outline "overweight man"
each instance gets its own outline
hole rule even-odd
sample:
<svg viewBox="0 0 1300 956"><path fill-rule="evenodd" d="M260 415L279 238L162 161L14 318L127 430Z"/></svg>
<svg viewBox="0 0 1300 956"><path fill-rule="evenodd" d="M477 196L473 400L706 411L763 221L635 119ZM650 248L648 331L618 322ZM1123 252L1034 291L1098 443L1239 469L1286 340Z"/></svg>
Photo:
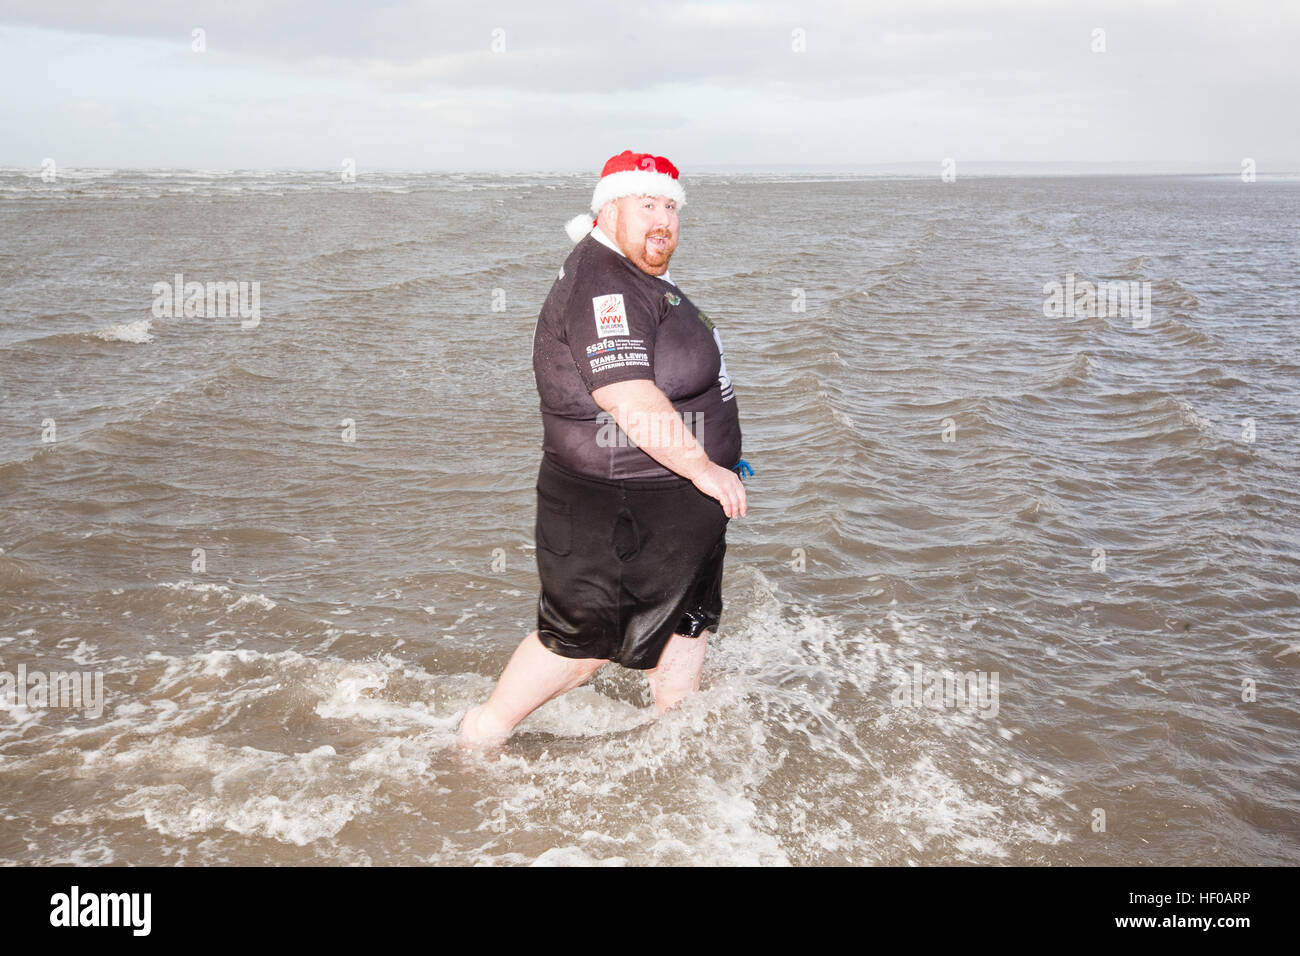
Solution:
<svg viewBox="0 0 1300 956"><path fill-rule="evenodd" d="M534 332L533 365L545 432L537 484L536 553L541 586L536 628L519 644L487 701L466 711L458 737L466 748L505 741L522 720L544 703L584 683L608 662L644 671L661 714L698 689L709 629L716 629L722 608L721 588L727 523L747 512L737 403L726 370L718 329L672 281L667 267L679 240L679 211L686 201L677 168L663 157L625 151L607 161L592 196L591 216L577 216L566 228L575 244L545 300Z"/></svg>

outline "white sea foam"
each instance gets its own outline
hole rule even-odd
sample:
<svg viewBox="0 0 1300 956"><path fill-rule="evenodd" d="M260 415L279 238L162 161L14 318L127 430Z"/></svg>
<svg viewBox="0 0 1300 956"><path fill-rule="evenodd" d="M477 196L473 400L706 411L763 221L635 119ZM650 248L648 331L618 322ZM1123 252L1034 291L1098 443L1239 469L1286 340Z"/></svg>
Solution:
<svg viewBox="0 0 1300 956"><path fill-rule="evenodd" d="M94 728L70 724L58 730L70 774L103 781L101 799L54 812L55 828L128 821L173 840L214 839L222 833L306 848L333 862L369 860L368 852L344 838L349 823L379 810L380 792L416 804L455 798L479 819L442 834L430 861L550 865L982 862L1008 860L1018 843L1055 843L1068 838L1053 809L1061 789L1016 758L1008 727L968 715L889 706L892 674L918 660L937 668L948 661L944 637L930 634L895 606L880 620L887 642L780 599L769 579L747 567L734 582L727 634L712 638L703 690L666 715L656 716L638 673L608 669L593 683L546 705L524 722L504 750L469 757L455 790L435 787L434 765L452 751L459 716L492 689L493 678L482 674L434 674L390 654L363 661L341 661L288 650L269 652L246 647L208 649L180 656L154 651L140 660L132 697L116 704ZM256 711L283 715L312 735L346 733L348 749L322 741L299 753L268 748L266 717L247 722ZM235 604L241 599L225 585L180 581L166 587ZM503 836L532 833L543 846L526 851ZM34 756L8 759L5 772L29 773ZM258 729L258 745L244 742L241 731Z"/></svg>
<svg viewBox="0 0 1300 956"><path fill-rule="evenodd" d="M94 337L107 341L117 341L138 344L151 342L155 339L150 333L153 320L147 318L131 322L99 329L93 332Z"/></svg>
<svg viewBox="0 0 1300 956"><path fill-rule="evenodd" d="M96 659L96 654L97 648L84 640L79 640L75 649L69 654L69 658L77 664L85 665L93 663Z"/></svg>
<svg viewBox="0 0 1300 956"><path fill-rule="evenodd" d="M1197 413L1195 409L1188 403L1182 400L1176 400L1182 419L1203 434L1208 435L1212 434L1216 428L1213 421Z"/></svg>
<svg viewBox="0 0 1300 956"><path fill-rule="evenodd" d="M321 697L314 709L319 717L349 721L359 721L410 727L414 725L441 726L446 722L436 718L422 701L397 700L378 693L384 690L390 679L403 673L401 663L390 657L379 661L352 663L321 668L311 686Z"/></svg>
<svg viewBox="0 0 1300 956"><path fill-rule="evenodd" d="M600 866L606 867L626 865L626 859L622 857L597 858L591 856L576 845L550 848L529 864L534 867L577 867Z"/></svg>
<svg viewBox="0 0 1300 956"><path fill-rule="evenodd" d="M220 584L204 582L195 582L189 579L185 579L175 582L163 582L158 586L172 590L186 590L201 593L230 593L230 588Z"/></svg>
<svg viewBox="0 0 1300 956"><path fill-rule="evenodd" d="M277 606L275 602L269 599L265 595L259 594L244 594L228 609L232 612L246 606L253 605L261 608L265 610L270 610Z"/></svg>
<svg viewBox="0 0 1300 956"><path fill-rule="evenodd" d="M277 607L276 602L259 593L248 593L236 592L226 585L208 582L198 582L188 579L183 579L175 582L161 582L159 586L170 590L191 592L201 594L205 602L213 595L228 596L238 594L234 601L228 602L227 613L237 611L251 606L267 610Z"/></svg>
<svg viewBox="0 0 1300 956"><path fill-rule="evenodd" d="M432 723L423 700L361 702L367 690L380 690L389 679L427 680L430 676L395 659L363 665L313 660L293 650L268 654L241 647L178 657L153 652L147 659L149 673L164 665L144 690L152 699L134 699L118 706L107 724L63 731L74 738L93 733L97 747L62 751L78 758L77 776L100 776L111 782L103 800L53 814L55 826L84 826L129 819L170 838L227 832L301 846L333 839L356 815L370 812L375 789L396 783L418 794L430 783L430 749L447 746L455 727L450 719ZM438 730L432 737L378 736L342 755L329 743L301 753L284 753L241 744L224 734L221 741L211 734L252 706L265 706L268 697L330 692L328 684L335 688L324 709L363 723L377 718L405 731L415 727ZM357 853L343 848L337 857L353 860Z"/></svg>
<svg viewBox="0 0 1300 956"><path fill-rule="evenodd" d="M188 784L163 782L133 787L126 794L108 804L55 814L54 823L65 825L137 818L148 828L171 838L222 830L300 845L336 835L355 815L370 808L369 797L377 782L352 788L350 793L329 792L329 761L342 762L322 748L307 754L287 755L247 747L231 748L205 737L191 738L167 734L151 737L114 758L114 771L140 777L185 776Z"/></svg>

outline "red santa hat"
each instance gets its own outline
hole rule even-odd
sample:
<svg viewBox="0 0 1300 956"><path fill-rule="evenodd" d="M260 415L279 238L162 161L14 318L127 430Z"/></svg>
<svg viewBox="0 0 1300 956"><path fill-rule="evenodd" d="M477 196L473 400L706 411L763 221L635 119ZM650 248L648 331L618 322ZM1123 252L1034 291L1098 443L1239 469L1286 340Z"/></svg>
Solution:
<svg viewBox="0 0 1300 956"><path fill-rule="evenodd" d="M685 205L685 193L678 180L679 171L668 159L646 153L636 153L626 150L605 162L591 202L591 216L585 213L575 217L566 224L566 231L572 241L576 243L589 233L596 223L595 217L606 202L628 195L668 196L680 207Z"/></svg>

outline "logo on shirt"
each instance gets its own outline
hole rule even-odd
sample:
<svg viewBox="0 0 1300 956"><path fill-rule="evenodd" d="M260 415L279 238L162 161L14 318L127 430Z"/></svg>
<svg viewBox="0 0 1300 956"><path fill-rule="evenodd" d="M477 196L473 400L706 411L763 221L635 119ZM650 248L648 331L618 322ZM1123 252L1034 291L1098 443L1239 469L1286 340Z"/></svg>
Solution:
<svg viewBox="0 0 1300 956"><path fill-rule="evenodd" d="M668 291L664 296L670 306L676 306L680 304L680 297Z"/></svg>
<svg viewBox="0 0 1300 956"><path fill-rule="evenodd" d="M721 398L724 403L734 398L734 391L725 364L725 356L723 352L719 333L716 327L712 327L712 334L718 349L720 370L718 382L720 386Z"/></svg>
<svg viewBox="0 0 1300 956"><path fill-rule="evenodd" d="M594 297L593 302L597 332L598 336L629 336L630 332L622 294L616 293L607 295Z"/></svg>

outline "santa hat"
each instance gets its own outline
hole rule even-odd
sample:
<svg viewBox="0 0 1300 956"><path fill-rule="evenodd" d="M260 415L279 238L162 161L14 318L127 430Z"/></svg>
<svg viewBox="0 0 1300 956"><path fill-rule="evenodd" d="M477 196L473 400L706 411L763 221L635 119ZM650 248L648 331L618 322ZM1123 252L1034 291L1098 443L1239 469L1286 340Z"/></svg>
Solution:
<svg viewBox="0 0 1300 956"><path fill-rule="evenodd" d="M572 241L576 243L589 233L596 223L595 217L606 202L628 195L668 196L680 207L685 205L684 191L678 180L679 171L668 159L646 153L636 153L626 150L605 162L591 202L591 216L585 213L575 217L566 224L566 231Z"/></svg>

